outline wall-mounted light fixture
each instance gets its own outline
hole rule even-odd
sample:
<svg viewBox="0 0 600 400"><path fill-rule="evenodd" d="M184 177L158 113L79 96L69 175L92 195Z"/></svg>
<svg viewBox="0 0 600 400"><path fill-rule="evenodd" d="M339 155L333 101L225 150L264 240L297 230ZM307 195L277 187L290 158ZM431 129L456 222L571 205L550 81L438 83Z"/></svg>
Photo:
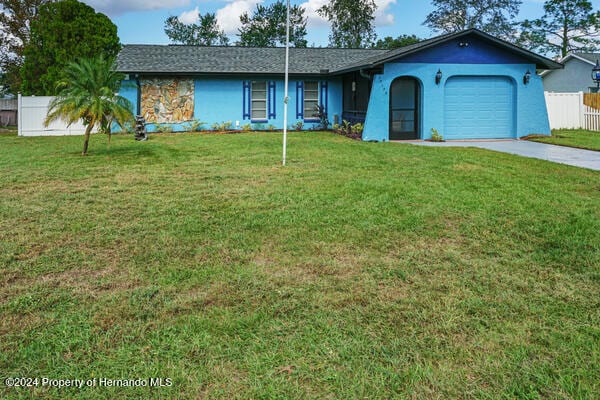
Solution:
<svg viewBox="0 0 600 400"><path fill-rule="evenodd" d="M523 82L525 85L529 84L531 77L531 73L528 69L527 71L523 77Z"/></svg>
<svg viewBox="0 0 600 400"><path fill-rule="evenodd" d="M600 88L600 64L598 60L597 59L596 65L593 67L591 77L592 75L592 80L597 84L597 88Z"/></svg>
<svg viewBox="0 0 600 400"><path fill-rule="evenodd" d="M459 42L459 47L464 48L468 47L469 45L469 43L465 41L466 42Z"/></svg>
<svg viewBox="0 0 600 400"><path fill-rule="evenodd" d="M439 85L442 79L442 72L439 68L435 76L435 81L436 85Z"/></svg>

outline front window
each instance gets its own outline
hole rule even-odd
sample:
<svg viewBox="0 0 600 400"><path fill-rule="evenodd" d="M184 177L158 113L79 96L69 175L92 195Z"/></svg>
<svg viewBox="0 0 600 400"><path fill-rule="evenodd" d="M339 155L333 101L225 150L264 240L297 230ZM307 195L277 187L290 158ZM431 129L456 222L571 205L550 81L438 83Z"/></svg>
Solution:
<svg viewBox="0 0 600 400"><path fill-rule="evenodd" d="M267 120L267 85L266 81L252 81L251 86L251 120Z"/></svg>
<svg viewBox="0 0 600 400"><path fill-rule="evenodd" d="M318 119L317 115L317 108L319 103L318 82L314 81L304 81L304 119Z"/></svg>

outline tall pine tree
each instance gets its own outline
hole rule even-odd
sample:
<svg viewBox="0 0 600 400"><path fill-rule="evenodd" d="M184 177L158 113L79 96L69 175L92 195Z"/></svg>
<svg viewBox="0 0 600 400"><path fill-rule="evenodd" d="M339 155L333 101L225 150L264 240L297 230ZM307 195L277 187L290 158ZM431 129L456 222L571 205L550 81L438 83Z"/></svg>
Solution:
<svg viewBox="0 0 600 400"><path fill-rule="evenodd" d="M375 12L377 7L374 0L332 0L317 10L317 13L328 20L331 25L331 30L329 38L330 45L334 47L349 48L360 48L372 46L376 38L374 27Z"/></svg>
<svg viewBox="0 0 600 400"><path fill-rule="evenodd" d="M437 32L442 33L450 33L472 28L476 28L495 36L506 39L511 40L514 36L516 25L516 18L519 12L521 0L432 0L432 4L435 9L426 18L424 25Z"/></svg>
<svg viewBox="0 0 600 400"><path fill-rule="evenodd" d="M242 25L239 31L239 41L237 45L242 46L265 47L272 47L285 45L286 31L286 5L283 1L280 0L267 6L258 5L251 15L245 13L240 16L240 21ZM307 33L306 28L307 19L304 15L305 9L296 5L290 8L290 45L297 47L307 47L307 42L305 38Z"/></svg>
<svg viewBox="0 0 600 400"><path fill-rule="evenodd" d="M177 17L173 16L168 17L165 23L164 31L171 41L175 43L190 45L211 46L225 46L229 44L229 40L222 29L219 27L215 13L207 13L204 15L198 13L198 23L188 24L182 23Z"/></svg>
<svg viewBox="0 0 600 400"><path fill-rule="evenodd" d="M575 51L593 52L600 48L598 40L600 36L600 11L594 11L591 2L586 0L549 0L544 3L544 15L540 18L533 20L525 20L522 24L522 32L518 43L529 49L551 55L566 56L568 52Z"/></svg>

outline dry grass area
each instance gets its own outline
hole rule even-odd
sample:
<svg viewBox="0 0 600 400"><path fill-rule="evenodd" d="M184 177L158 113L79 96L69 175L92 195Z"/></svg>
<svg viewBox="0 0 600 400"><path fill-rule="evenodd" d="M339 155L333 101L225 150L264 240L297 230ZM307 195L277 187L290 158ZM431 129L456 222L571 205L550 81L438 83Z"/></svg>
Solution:
<svg viewBox="0 0 600 400"><path fill-rule="evenodd" d="M90 156L80 157L81 138L0 138L0 377L107 378L171 378L172 387L9 388L0 383L0 398L96 399L157 398L533 398L595 398L600 391L600 173L478 149L425 147L390 143L362 143L325 133L291 133L289 140L289 166L280 167L281 135L260 133L233 135L155 135L142 144L126 136L116 136L109 148L102 137L93 137Z"/></svg>

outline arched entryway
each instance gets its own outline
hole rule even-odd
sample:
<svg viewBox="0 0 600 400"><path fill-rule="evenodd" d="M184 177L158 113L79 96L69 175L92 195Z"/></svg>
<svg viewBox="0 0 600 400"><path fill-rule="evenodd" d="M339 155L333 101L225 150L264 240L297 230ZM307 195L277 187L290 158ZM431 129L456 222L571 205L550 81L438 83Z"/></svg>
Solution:
<svg viewBox="0 0 600 400"><path fill-rule="evenodd" d="M420 135L419 111L420 107L420 85L417 79L410 77L401 77L396 79L391 83L390 94L390 105L389 140L402 140L419 139Z"/></svg>

